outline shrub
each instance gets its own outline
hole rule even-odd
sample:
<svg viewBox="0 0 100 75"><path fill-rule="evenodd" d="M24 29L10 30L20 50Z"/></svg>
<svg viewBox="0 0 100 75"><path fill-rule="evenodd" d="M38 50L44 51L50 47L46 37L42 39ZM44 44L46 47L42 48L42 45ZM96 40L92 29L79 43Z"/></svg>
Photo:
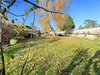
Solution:
<svg viewBox="0 0 100 75"><path fill-rule="evenodd" d="M20 28L24 25L17 25L15 24L9 23L5 24L3 24L3 33L2 31L3 35L2 37L3 39L2 38L3 43L8 42L9 42L9 40L16 37L17 35L17 33L14 29L14 28L18 31L20 32L19 36L23 37L27 35L27 31L22 30L22 28ZM16 27L14 27L14 25L18 26Z"/></svg>
<svg viewBox="0 0 100 75"><path fill-rule="evenodd" d="M4 42L8 42L9 40L10 39L15 37L17 33L16 31L9 27L7 26L9 25L5 24L3 26L3 33L2 31L3 34L2 39L3 37L2 41Z"/></svg>
<svg viewBox="0 0 100 75"><path fill-rule="evenodd" d="M38 32L39 38L41 36L41 32L39 30Z"/></svg>
<svg viewBox="0 0 100 75"><path fill-rule="evenodd" d="M27 37L26 35L25 38L30 38L31 37L31 33L27 33ZM37 35L33 35L32 33L32 38L36 36Z"/></svg>

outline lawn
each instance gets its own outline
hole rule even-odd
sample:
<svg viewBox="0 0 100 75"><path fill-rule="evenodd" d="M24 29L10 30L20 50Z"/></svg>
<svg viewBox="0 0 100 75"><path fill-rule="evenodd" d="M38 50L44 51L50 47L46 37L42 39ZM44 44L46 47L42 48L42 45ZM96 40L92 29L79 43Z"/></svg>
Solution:
<svg viewBox="0 0 100 75"><path fill-rule="evenodd" d="M99 40L94 41L86 39L77 38L69 37L42 37L38 38L35 38L31 40L31 45L29 55L26 66L25 67L24 71L24 75L58 75L92 75L100 75L100 42ZM21 73L22 67L26 57L28 49L27 46L27 42L23 42L25 43L19 43L13 46L11 46L5 49L5 52L7 52L9 48L9 52L13 52L15 50L19 51L22 54L14 54L15 58L10 60L8 64L6 61L6 74L9 75L20 75ZM2 66L1 64L0 66Z"/></svg>

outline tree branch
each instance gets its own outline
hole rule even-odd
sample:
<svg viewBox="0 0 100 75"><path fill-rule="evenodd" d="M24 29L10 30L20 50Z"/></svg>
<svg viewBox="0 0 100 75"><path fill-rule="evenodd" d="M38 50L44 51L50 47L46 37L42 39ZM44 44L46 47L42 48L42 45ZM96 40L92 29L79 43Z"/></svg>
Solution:
<svg viewBox="0 0 100 75"><path fill-rule="evenodd" d="M8 10L16 1L17 0L13 0L11 4L7 6ZM4 16L5 12L7 12L7 9L5 7L2 13Z"/></svg>
<svg viewBox="0 0 100 75"><path fill-rule="evenodd" d="M3 2L10 3L10 1L9 1L5 1ZM3 4L2 2L1 4Z"/></svg>
<svg viewBox="0 0 100 75"><path fill-rule="evenodd" d="M25 16L25 14L21 15L17 15L12 13L13 12L5 11L12 15L17 16L15 17Z"/></svg>
<svg viewBox="0 0 100 75"><path fill-rule="evenodd" d="M29 54L31 41L32 37L32 36L31 34L30 41L28 44L28 53L25 61L22 68L21 75L23 75L24 68L26 65ZM33 27L35 20L35 9L34 11L34 17L32 26L32 30L33 32Z"/></svg>
<svg viewBox="0 0 100 75"><path fill-rule="evenodd" d="M57 13L64 14L64 13L53 11L48 10L44 8L33 3L27 0L24 0L24 1L33 5L37 7L38 8L40 8L48 12L55 13Z"/></svg>
<svg viewBox="0 0 100 75"><path fill-rule="evenodd" d="M21 75L23 75L24 68L26 65L29 54L30 48L30 43L28 43L28 52L24 63L22 67Z"/></svg>

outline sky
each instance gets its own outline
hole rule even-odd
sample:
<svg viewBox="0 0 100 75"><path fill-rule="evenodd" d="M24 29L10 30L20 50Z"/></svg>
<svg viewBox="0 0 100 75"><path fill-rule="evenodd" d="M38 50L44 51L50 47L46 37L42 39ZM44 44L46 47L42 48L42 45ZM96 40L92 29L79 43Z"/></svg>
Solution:
<svg viewBox="0 0 100 75"><path fill-rule="evenodd" d="M73 19L75 25L75 29L78 29L80 25L84 26L84 20L88 19L98 21L97 23L100 23L100 0L71 0L71 2L70 2L68 11L66 11ZM24 14L24 10L28 7L26 6L32 7L32 5L24 2L21 0L17 0L22 3L16 4L9 9L9 11L13 13L18 15L23 14ZM34 18L33 12L30 12L26 22L25 21L25 25L28 25L33 22L33 18ZM11 19L16 18L18 19L18 23L22 23L22 17L18 18L20 17L14 17L13 15L9 15L9 16ZM36 27L40 28L41 30L42 28L37 22L37 16L35 22ZM53 27L55 24L55 22L53 21L51 23ZM31 1L35 2L35 0L33 0ZM16 6L17 4L17 8Z"/></svg>
<svg viewBox="0 0 100 75"><path fill-rule="evenodd" d="M78 29L80 25L84 26L84 20L88 19L98 21L97 23L100 23L100 0L72 0L69 5L69 7L68 12L73 19L74 22L76 27L74 28L77 29Z"/></svg>

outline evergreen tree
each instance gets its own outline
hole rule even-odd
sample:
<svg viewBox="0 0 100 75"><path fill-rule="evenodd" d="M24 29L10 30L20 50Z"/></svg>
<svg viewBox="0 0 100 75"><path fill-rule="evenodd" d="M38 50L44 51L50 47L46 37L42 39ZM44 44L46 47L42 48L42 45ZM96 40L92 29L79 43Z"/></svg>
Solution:
<svg viewBox="0 0 100 75"><path fill-rule="evenodd" d="M64 24L62 30L64 30L68 31L74 29L75 27L73 20L71 16L67 16L69 17L66 19Z"/></svg>
<svg viewBox="0 0 100 75"><path fill-rule="evenodd" d="M78 29L83 29L85 28L80 25Z"/></svg>

